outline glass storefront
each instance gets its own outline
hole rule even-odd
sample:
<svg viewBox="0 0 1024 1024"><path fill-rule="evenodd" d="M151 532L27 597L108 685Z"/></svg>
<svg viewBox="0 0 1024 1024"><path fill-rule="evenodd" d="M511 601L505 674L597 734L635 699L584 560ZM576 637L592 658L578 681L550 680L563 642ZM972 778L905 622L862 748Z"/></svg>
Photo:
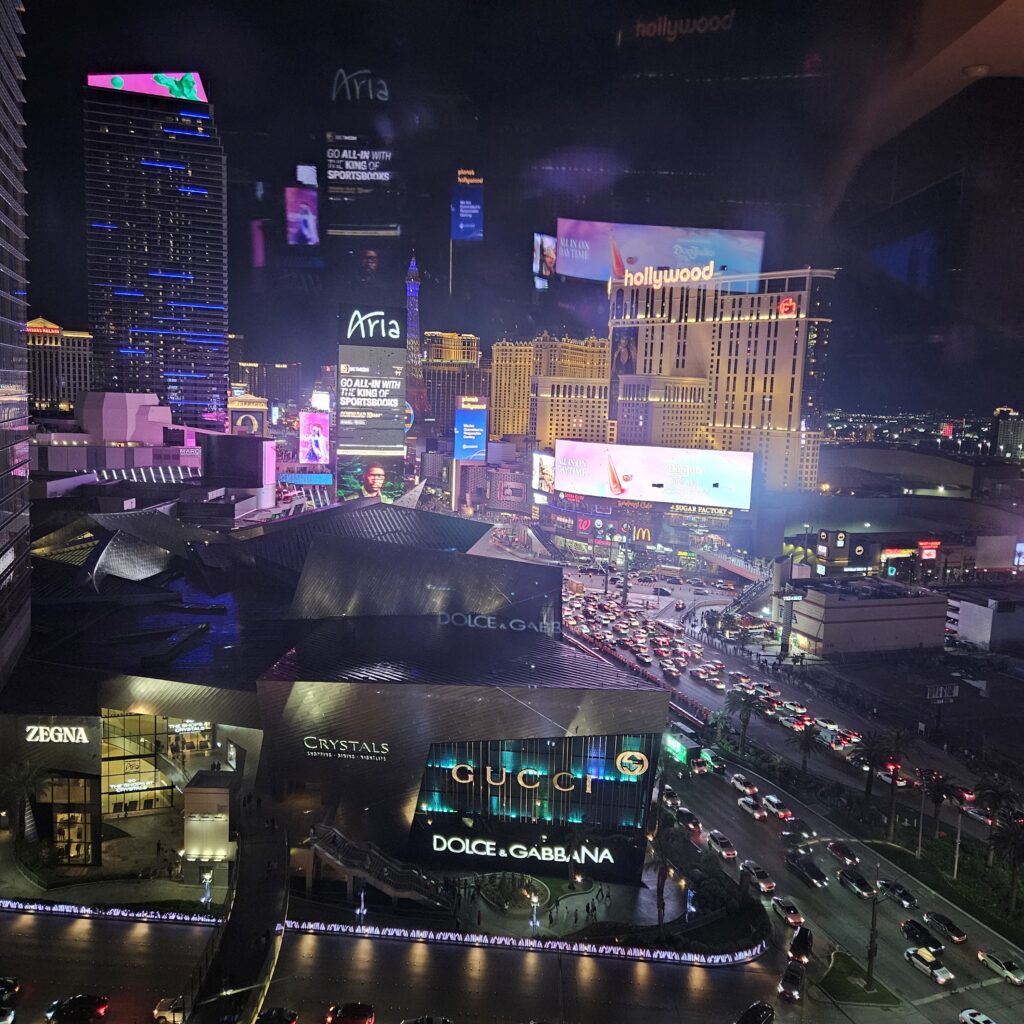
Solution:
<svg viewBox="0 0 1024 1024"><path fill-rule="evenodd" d="M57 864L88 865L98 863L99 847L97 830L99 823L97 812L99 780L95 778L55 776L48 778L39 786L33 806L40 834L51 840Z"/></svg>
<svg viewBox="0 0 1024 1024"><path fill-rule="evenodd" d="M102 745L102 814L118 817L149 813L174 806L175 785L171 775L176 767L184 769L191 757L207 755L214 748L214 725L209 722L132 713L105 708L102 713L103 728Z"/></svg>

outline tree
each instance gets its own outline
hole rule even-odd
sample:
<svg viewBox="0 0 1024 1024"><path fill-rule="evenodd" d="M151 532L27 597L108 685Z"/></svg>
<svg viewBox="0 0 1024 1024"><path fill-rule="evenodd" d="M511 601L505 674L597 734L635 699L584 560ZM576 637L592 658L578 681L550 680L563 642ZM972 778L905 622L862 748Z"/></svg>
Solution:
<svg viewBox="0 0 1024 1024"><path fill-rule="evenodd" d="M759 697L752 693L748 693L740 690L732 690L726 694L725 708L729 715L738 715L740 726L740 755L745 757L747 733L752 714L759 705Z"/></svg>
<svg viewBox="0 0 1024 1024"><path fill-rule="evenodd" d="M1017 800L1017 793L1003 776L993 773L979 779L975 788L976 804L984 808L990 818L988 842L989 846L987 865L992 866L995 852L992 845L995 827L1001 812L1013 807Z"/></svg>
<svg viewBox="0 0 1024 1024"><path fill-rule="evenodd" d="M896 817L897 780L899 776L900 762L908 734L905 729L898 727L889 732L888 741L890 758L886 763L891 789L889 811L888 838L891 843L895 837Z"/></svg>
<svg viewBox="0 0 1024 1024"><path fill-rule="evenodd" d="M790 737L787 742L796 747L801 756L801 774L806 777L808 761L810 757L821 749L817 740L820 730L815 726L810 726Z"/></svg>
<svg viewBox="0 0 1024 1024"><path fill-rule="evenodd" d="M1010 892L1009 913L1012 918L1016 913L1020 867L1024 860L1024 824L1016 820L1001 819L996 823L990 837L990 848L1009 864L1010 872Z"/></svg>
<svg viewBox="0 0 1024 1024"><path fill-rule="evenodd" d="M940 826L940 812L942 804L949 800L957 800L960 790L952 778L934 777L926 785L927 796L933 806L934 829L933 838L938 839Z"/></svg>
<svg viewBox="0 0 1024 1024"><path fill-rule="evenodd" d="M676 827L666 815L658 829L650 839L648 848L647 865L657 868L656 883L656 902L659 927L664 924L665 912L665 889L669 875L673 868L671 832Z"/></svg>
<svg viewBox="0 0 1024 1024"><path fill-rule="evenodd" d="M888 743L877 732L869 731L863 735L861 742L856 746L856 752L862 759L867 768L864 799L866 806L870 806L875 773L878 767L885 763L889 756L889 750Z"/></svg>
<svg viewBox="0 0 1024 1024"><path fill-rule="evenodd" d="M712 715L708 724L714 728L714 742L720 745L727 733L729 718L728 713L723 709L718 709Z"/></svg>
<svg viewBox="0 0 1024 1024"><path fill-rule="evenodd" d="M15 841L26 839L35 842L38 837L31 801L36 795L47 774L37 766L25 761L12 761L4 764L0 770L0 806L6 807L13 816L15 823Z"/></svg>

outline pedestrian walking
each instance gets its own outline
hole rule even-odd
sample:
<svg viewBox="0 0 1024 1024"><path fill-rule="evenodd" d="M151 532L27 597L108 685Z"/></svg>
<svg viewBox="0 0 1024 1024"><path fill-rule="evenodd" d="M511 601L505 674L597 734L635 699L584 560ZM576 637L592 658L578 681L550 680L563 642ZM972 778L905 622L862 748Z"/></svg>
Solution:
<svg viewBox="0 0 1024 1024"><path fill-rule="evenodd" d="M156 841L156 852L158 856L162 853L162 841L158 838Z"/></svg>
<svg viewBox="0 0 1024 1024"><path fill-rule="evenodd" d="M482 922L482 910L478 909L476 921L478 929L481 928Z"/></svg>
<svg viewBox="0 0 1024 1024"><path fill-rule="evenodd" d="M574 911L574 925L578 925L578 906Z"/></svg>
<svg viewBox="0 0 1024 1024"><path fill-rule="evenodd" d="M554 920L554 908L549 911L549 927L553 926Z"/></svg>

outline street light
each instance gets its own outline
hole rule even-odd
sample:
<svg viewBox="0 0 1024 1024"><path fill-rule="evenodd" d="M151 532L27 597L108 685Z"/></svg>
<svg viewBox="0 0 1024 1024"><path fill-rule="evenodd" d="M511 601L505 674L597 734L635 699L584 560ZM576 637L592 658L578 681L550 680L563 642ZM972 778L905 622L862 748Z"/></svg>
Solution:
<svg viewBox="0 0 1024 1024"><path fill-rule="evenodd" d="M874 965L877 952L877 921L878 889L878 876L880 872L880 862L877 862L875 876L875 893L872 899L872 905L871 922L869 936L869 943L867 951L867 974L865 986L866 991L872 991L874 987Z"/></svg>
<svg viewBox="0 0 1024 1024"><path fill-rule="evenodd" d="M953 874L952 876L954 881L957 879L960 854L961 844L961 834L963 815L963 805L958 803L958 819L954 853Z"/></svg>
<svg viewBox="0 0 1024 1024"><path fill-rule="evenodd" d="M532 934L536 936L539 925L538 915L539 899L536 893L532 893L530 898L532 906L531 913L531 924Z"/></svg>

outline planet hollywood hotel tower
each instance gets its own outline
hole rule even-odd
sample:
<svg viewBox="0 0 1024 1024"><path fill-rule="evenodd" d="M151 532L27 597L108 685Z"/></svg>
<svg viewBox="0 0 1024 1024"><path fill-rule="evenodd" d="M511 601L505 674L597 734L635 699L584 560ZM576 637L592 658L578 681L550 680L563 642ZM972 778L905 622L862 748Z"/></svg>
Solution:
<svg viewBox="0 0 1024 1024"><path fill-rule="evenodd" d="M610 334L612 341L612 388L618 443L755 452L761 486L772 491L814 490L817 486L822 386L832 319L831 298L836 271L807 268L754 274L717 274L713 261L703 266L666 271L648 267L610 282Z"/></svg>
<svg viewBox="0 0 1024 1024"><path fill-rule="evenodd" d="M89 320L93 336L97 386L110 391L154 393L172 409L176 423L223 430L228 386L227 256L224 153L203 82L197 72L89 74L85 91L85 163Z"/></svg>

